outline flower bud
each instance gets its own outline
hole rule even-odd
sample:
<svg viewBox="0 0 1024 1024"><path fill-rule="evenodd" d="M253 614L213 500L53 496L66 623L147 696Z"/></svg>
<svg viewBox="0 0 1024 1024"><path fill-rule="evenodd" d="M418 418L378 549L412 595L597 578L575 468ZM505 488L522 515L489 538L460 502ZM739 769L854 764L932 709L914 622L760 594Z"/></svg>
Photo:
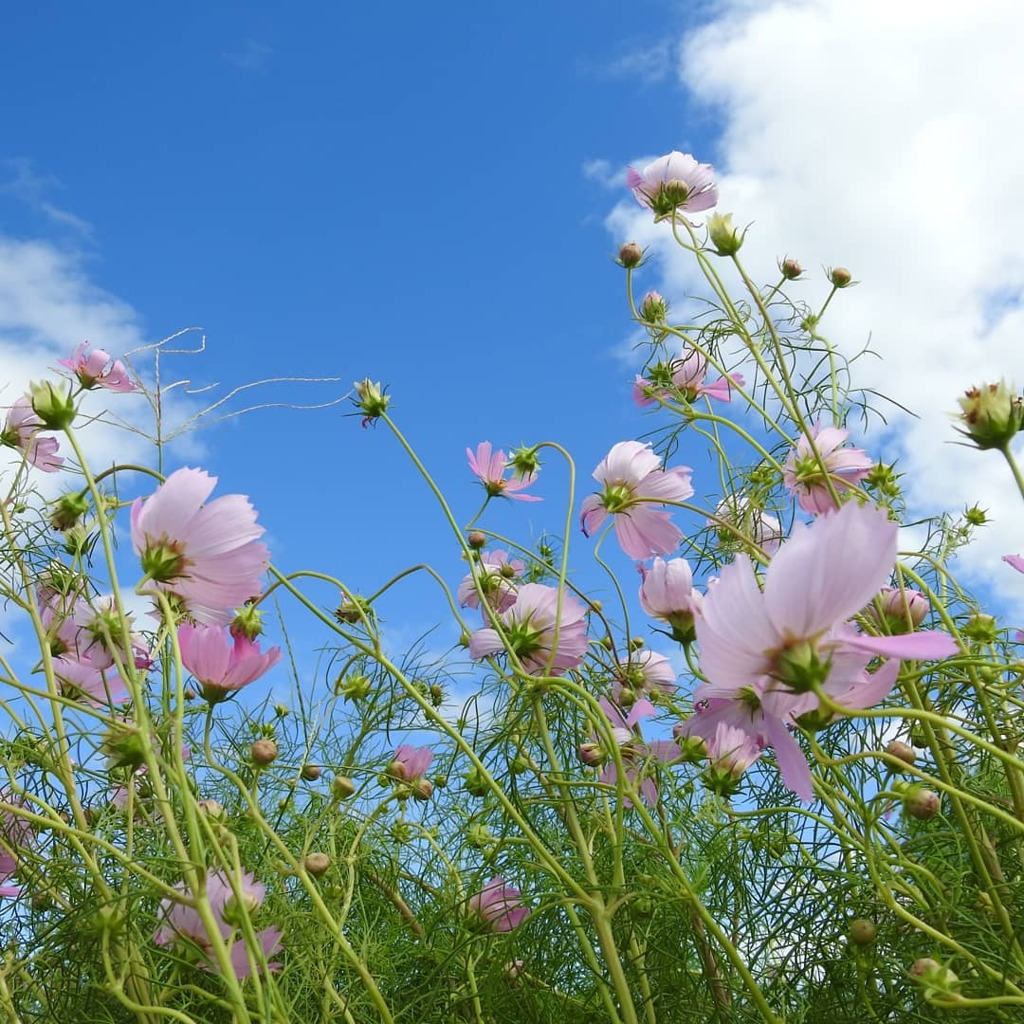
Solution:
<svg viewBox="0 0 1024 1024"><path fill-rule="evenodd" d="M877 927L872 920L865 918L857 918L850 921L849 926L849 938L854 945L863 947L873 945L877 935Z"/></svg>
<svg viewBox="0 0 1024 1024"><path fill-rule="evenodd" d="M486 546L487 540L486 535L480 531L471 531L467 536L467 542L470 547L475 550L479 550Z"/></svg>
<svg viewBox="0 0 1024 1024"><path fill-rule="evenodd" d="M485 796L489 790L487 783L480 771L474 767L466 775L464 779L464 788L471 796L481 797Z"/></svg>
<svg viewBox="0 0 1024 1024"><path fill-rule="evenodd" d="M941 805L939 794L920 785L915 785L910 788L904 797L904 809L912 817L918 820L928 820L936 816L939 812Z"/></svg>
<svg viewBox="0 0 1024 1024"><path fill-rule="evenodd" d="M927 598L917 590L883 587L872 603L864 609L863 614L877 624L883 632L894 635L909 633L922 624L930 609L930 605Z"/></svg>
<svg viewBox="0 0 1024 1024"><path fill-rule="evenodd" d="M780 262L779 267L784 278L788 280L794 280L800 277L803 272L801 264L795 259L787 257Z"/></svg>
<svg viewBox="0 0 1024 1024"><path fill-rule="evenodd" d="M960 983L958 976L952 970L929 957L917 959L910 968L908 973L912 979L921 985L925 1000L929 1002L955 993Z"/></svg>
<svg viewBox="0 0 1024 1024"><path fill-rule="evenodd" d="M962 426L957 428L960 433L970 438L979 449L1004 449L1024 425L1024 400L1002 380L997 384L984 384L980 387L971 387L958 402L962 410L959 421Z"/></svg>
<svg viewBox="0 0 1024 1024"><path fill-rule="evenodd" d="M217 821L222 821L227 817L226 810L220 802L214 799L204 799L197 802L198 809L206 816Z"/></svg>
<svg viewBox="0 0 1024 1024"><path fill-rule="evenodd" d="M839 267L831 268L828 272L828 278L835 288L840 289L848 287L851 283L852 279L852 274L846 267Z"/></svg>
<svg viewBox="0 0 1024 1024"><path fill-rule="evenodd" d="M618 261L620 265L627 269L631 269L639 266L643 258L643 249L635 242L630 242L622 245L619 251Z"/></svg>
<svg viewBox="0 0 1024 1024"><path fill-rule="evenodd" d="M893 740L886 746L886 753L893 757L898 759L908 765L913 765L916 760L916 752L912 746L900 740Z"/></svg>
<svg viewBox="0 0 1024 1024"><path fill-rule="evenodd" d="M305 781L316 781L322 776L322 770L320 766L309 764L304 764L300 772L301 778Z"/></svg>
<svg viewBox="0 0 1024 1024"><path fill-rule="evenodd" d="M434 786L431 780L421 777L412 782L412 794L416 800L425 801L430 799L434 790Z"/></svg>
<svg viewBox="0 0 1024 1024"><path fill-rule="evenodd" d="M230 633L234 639L244 638L254 642L263 633L262 612L254 604L246 604L237 613L230 625Z"/></svg>
<svg viewBox="0 0 1024 1024"><path fill-rule="evenodd" d="M335 692L348 700L358 701L366 698L370 693L372 682L368 676L361 674L356 674L337 679L335 686Z"/></svg>
<svg viewBox="0 0 1024 1024"><path fill-rule="evenodd" d="M390 402L390 397L383 392L380 382L372 382L368 377L362 381L353 383L357 397L353 400L356 408L365 414L361 424L364 428L386 411Z"/></svg>
<svg viewBox="0 0 1024 1024"><path fill-rule="evenodd" d="M963 634L973 641L984 644L989 644L995 642L999 633L997 620L993 616L983 613L978 613L969 617L962 629Z"/></svg>
<svg viewBox="0 0 1024 1024"><path fill-rule="evenodd" d="M270 764L278 757L278 745L273 739L267 738L263 738L255 741L250 748L250 757L253 763L258 766L265 766Z"/></svg>
<svg viewBox="0 0 1024 1024"><path fill-rule="evenodd" d="M320 852L313 852L306 855L303 860L303 866L308 873L314 877L318 878L324 875L331 867L331 859L327 854Z"/></svg>
<svg viewBox="0 0 1024 1024"><path fill-rule="evenodd" d="M356 786L352 779L344 776L334 776L331 788L333 796L338 799L346 799L354 794L356 790Z"/></svg>
<svg viewBox="0 0 1024 1024"><path fill-rule="evenodd" d="M54 430L63 430L73 423L76 413L76 408L72 398L70 385L59 388L49 381L39 384L31 383L30 388L32 408L45 427Z"/></svg>
<svg viewBox="0 0 1024 1024"><path fill-rule="evenodd" d="M645 322L651 324L660 324L665 322L668 310L668 305L665 299L659 292L652 290L645 294L641 301L639 310L641 319Z"/></svg>
<svg viewBox="0 0 1024 1024"><path fill-rule="evenodd" d="M90 505L87 496L82 493L71 493L63 495L54 501L52 511L50 515L50 522L55 530L65 531L76 525L81 518L89 511Z"/></svg>
<svg viewBox="0 0 1024 1024"><path fill-rule="evenodd" d="M591 742L580 744L578 748L578 757L581 763L589 767L598 767L603 764L605 757L599 744Z"/></svg>
<svg viewBox="0 0 1024 1024"><path fill-rule="evenodd" d="M738 252L743 243L745 232L741 232L732 225L732 214L713 213L708 216L707 221L708 236L715 249L716 253L721 256L731 256Z"/></svg>

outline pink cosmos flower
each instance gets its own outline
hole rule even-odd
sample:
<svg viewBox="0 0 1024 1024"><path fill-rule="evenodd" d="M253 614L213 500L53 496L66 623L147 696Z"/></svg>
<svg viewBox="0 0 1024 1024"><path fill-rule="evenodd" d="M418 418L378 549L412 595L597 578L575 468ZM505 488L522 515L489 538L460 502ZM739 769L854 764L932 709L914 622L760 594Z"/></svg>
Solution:
<svg viewBox="0 0 1024 1024"><path fill-rule="evenodd" d="M653 555L669 554L677 548L684 534L670 521L670 512L652 507L652 503L683 502L693 494L689 468L680 466L669 470L662 470L662 461L649 446L634 440L616 443L609 453L596 468L592 476L605 487L602 492L584 499L581 514L581 525L585 535L590 536L611 514L614 518L616 535L623 550L634 559L646 559Z"/></svg>
<svg viewBox="0 0 1024 1024"><path fill-rule="evenodd" d="M613 697L616 703L622 705L634 702L642 694L660 693L670 695L676 691L676 673L667 657L649 649L644 648L630 653L625 657L619 659L619 677L615 682L613 688Z"/></svg>
<svg viewBox="0 0 1024 1024"><path fill-rule="evenodd" d="M763 746L773 746L787 785L807 800L811 794L810 776L799 747L787 730L797 719L817 711L816 687L820 687L834 702L856 710L881 700L894 684L899 664L893 661L869 676L865 670L872 657L918 659L946 658L959 651L954 639L940 632L922 631L900 636L869 636L847 624L890 577L896 558L897 527L883 510L848 502L835 513L798 527L776 553L765 572L763 591L748 556L740 554L705 596L702 613L696 622L701 669L707 681L698 687L693 697L710 709L688 720L686 732L709 738L720 719L747 731Z"/></svg>
<svg viewBox="0 0 1024 1024"><path fill-rule="evenodd" d="M558 675L581 664L587 647L586 618L587 609L573 596L555 587L529 583L520 587L515 604L496 616L507 639L507 649L516 655L527 672ZM469 652L474 660L505 651L506 646L496 628L486 627L471 634Z"/></svg>
<svg viewBox="0 0 1024 1024"><path fill-rule="evenodd" d="M127 684L113 664L97 663L87 655L64 655L53 659L53 670L64 696L93 706L125 701L128 697Z"/></svg>
<svg viewBox="0 0 1024 1024"><path fill-rule="evenodd" d="M829 490L826 482L829 478L838 497L864 480L874 464L864 450L856 448L843 448L849 432L843 428L814 426L813 431L814 444L827 471L827 477L812 450L811 441L803 435L797 439L795 449L791 451L783 467L785 485L796 497L801 509L810 514L821 515L834 511L837 505Z"/></svg>
<svg viewBox="0 0 1024 1024"><path fill-rule="evenodd" d="M4 429L0 436L0 444L18 450L29 464L44 472L57 472L64 465L64 458L56 455L59 445L56 438L39 434L43 422L32 408L31 396L25 395L15 401L8 412Z"/></svg>
<svg viewBox="0 0 1024 1024"><path fill-rule="evenodd" d="M525 569L524 562L511 558L506 551L496 550L489 552L481 552L475 576L471 573L466 575L459 585L456 596L460 606L476 608L480 606L480 592L482 591L490 608L498 612L506 610L516 601L517 585Z"/></svg>
<svg viewBox="0 0 1024 1024"><path fill-rule="evenodd" d="M537 496L517 493L534 484L535 475L504 477L508 466L504 450L493 451L490 441L479 442L475 453L467 447L466 451L470 468L479 478L489 497L501 496L523 501L539 501L543 499Z"/></svg>
<svg viewBox="0 0 1024 1024"><path fill-rule="evenodd" d="M228 627L220 626L194 625L184 622L177 631L183 665L202 686L204 695L212 704L223 699L230 693L241 689L262 676L280 660L282 651L276 646L262 653L258 644L242 634L233 635Z"/></svg>
<svg viewBox="0 0 1024 1024"><path fill-rule="evenodd" d="M671 400L680 397L690 405L703 396L723 402L731 402L731 385L744 386L746 381L741 374L735 373L705 384L708 366L707 358L697 349L687 348L679 358L667 363L658 362L648 368L648 379L637 374L633 388L634 403L642 407L654 404L660 400Z"/></svg>
<svg viewBox="0 0 1024 1024"><path fill-rule="evenodd" d="M433 751L427 747L414 747L410 745L401 745L396 749L393 760L389 764L387 770L388 774L399 781L411 783L425 775L433 759Z"/></svg>
<svg viewBox="0 0 1024 1024"><path fill-rule="evenodd" d="M659 741L645 742L640 734L639 721L657 714L652 703L644 698L635 701L628 713L602 696L598 703L612 727L612 735L618 747L625 774L623 805L627 810L635 806L629 788L638 793L644 803L652 807L658 803L658 792L655 780L648 768L648 762L668 763L675 759L679 752L673 741ZM619 770L614 758L609 757L599 778L600 783L616 787L619 783Z"/></svg>
<svg viewBox="0 0 1024 1024"><path fill-rule="evenodd" d="M134 551L139 555L149 584L178 598L189 616L201 624L228 625L234 617L234 610L262 591L262 578L269 561L269 552L258 540L265 530L256 524L256 511L244 495L227 495L206 503L218 479L199 469L183 468L170 475L149 499L137 499L131 509L131 532Z"/></svg>
<svg viewBox="0 0 1024 1024"><path fill-rule="evenodd" d="M710 209L717 203L718 192L714 182L714 168L709 164L699 164L692 155L673 151L649 164L639 172L632 168L628 169L626 183L640 204L649 208L655 213L657 220L672 216L675 210L694 212Z"/></svg>
<svg viewBox="0 0 1024 1024"><path fill-rule="evenodd" d="M642 582L638 592L641 606L648 615L666 622L672 629L673 638L681 642L691 642L695 635L694 618L700 614L703 599L701 594L693 589L692 572L685 558L666 560L656 556L648 570L639 565Z"/></svg>
<svg viewBox="0 0 1024 1024"><path fill-rule="evenodd" d="M1024 573L1024 558L1020 555L1012 555L1008 554L1003 556L1003 561L1019 572Z"/></svg>
<svg viewBox="0 0 1024 1024"><path fill-rule="evenodd" d="M495 876L477 893L470 897L467 906L468 912L481 926L494 933L508 933L520 926L530 916L531 910L522 903L520 891L505 884L504 879L500 876Z"/></svg>
<svg viewBox="0 0 1024 1024"><path fill-rule="evenodd" d="M126 393L137 390L138 386L128 375L128 371L122 361L113 359L105 350L95 349L86 356L87 343L82 343L75 348L70 358L58 360L60 364L75 373L83 388L90 389L100 387L113 392Z"/></svg>
<svg viewBox="0 0 1024 1024"><path fill-rule="evenodd" d="M236 936L236 924L243 905L250 916L259 910L265 895L265 887L246 871L241 877L237 897L229 879L222 871L208 873L206 880L206 894L215 918L221 939L226 942L234 941L230 951L230 957L236 976L241 980L251 975L251 968L243 939ZM154 934L154 943L167 947L173 946L179 939L189 940L202 953L203 959L200 964L206 970L219 972L220 968L213 954L213 943L197 909L171 898L166 898L161 902L162 924ZM279 948L281 931L273 927L255 934L265 955L271 955ZM191 898L191 892L183 881L174 887L186 899ZM268 970L280 969L280 964L268 963ZM243 953L237 956L235 950L240 945Z"/></svg>
<svg viewBox="0 0 1024 1024"><path fill-rule="evenodd" d="M87 662L93 668L103 670L113 667L118 659L123 663L133 663L137 668L148 669L152 663L148 646L141 635L131 631L132 615L124 616L129 630L127 640L123 640L124 626L113 594L89 598L80 594L63 594L51 587L39 586L37 594L41 617L53 654Z"/></svg>
<svg viewBox="0 0 1024 1024"><path fill-rule="evenodd" d="M712 772L724 775L733 780L738 780L753 763L760 758L762 751L755 739L748 732L721 720L717 725L715 732L707 741L707 749Z"/></svg>

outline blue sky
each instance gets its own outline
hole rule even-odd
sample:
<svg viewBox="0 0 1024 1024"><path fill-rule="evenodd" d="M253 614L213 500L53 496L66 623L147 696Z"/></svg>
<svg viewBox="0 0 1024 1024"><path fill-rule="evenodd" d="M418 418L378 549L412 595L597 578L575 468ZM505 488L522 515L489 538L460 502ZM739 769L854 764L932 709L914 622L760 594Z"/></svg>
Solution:
<svg viewBox="0 0 1024 1024"><path fill-rule="evenodd" d="M16 397L30 362L46 365L85 338L114 352L199 324L209 337L206 355L178 363L178 374L222 390L270 376L337 377L340 383L306 388L270 387L265 401L326 401L366 375L390 385L396 416L465 519L480 497L465 467L465 446L559 440L576 455L584 495L590 471L610 446L648 426L629 403L628 318L621 270L610 261L620 241L635 237L659 247L648 219L618 184L625 165L676 148L716 163L722 175L722 209L755 226L748 245L754 269L767 278L778 255L797 255L811 271L804 297L822 291L821 266L845 262L861 282L834 312L833 340L853 351L869 336L887 361L877 384L925 414L894 442L923 508L959 508L974 499L997 511L998 528L965 565L978 579L995 576L1000 553L1024 548L1024 532L1001 465L949 447L947 412L977 373L1021 378L1018 303L989 303L1024 290L1019 240L1024 218L1016 183L1022 154L1001 126L1019 121L1024 93L1012 41L1024 24L1016 5L993 1L982 14L931 8L926 23L892 4L830 0L681 4L651 0L643 4L364 5L179 4L168 10L123 3L89 9L54 2L11 8L0 44L0 83L7 98L0 149L0 358ZM429 558L455 583L461 572L439 516L392 439L332 410L256 412L201 435L205 448L177 448L173 458L220 475L221 490L251 493L281 568L321 567L365 593L413 562ZM507 526L521 541L564 520L564 471L550 463L541 477L542 505L507 507L487 525ZM682 297L693 278L670 257L647 270L640 284ZM413 632L444 616L425 591L401 615ZM629 560L605 546L631 586ZM699 474L702 455L684 453ZM975 154L984 154L982 190Z"/></svg>

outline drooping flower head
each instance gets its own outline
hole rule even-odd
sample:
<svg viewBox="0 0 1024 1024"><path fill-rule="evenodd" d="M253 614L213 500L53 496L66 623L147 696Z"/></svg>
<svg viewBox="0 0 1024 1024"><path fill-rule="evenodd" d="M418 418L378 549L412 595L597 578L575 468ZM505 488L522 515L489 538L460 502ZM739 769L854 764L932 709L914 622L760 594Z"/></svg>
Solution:
<svg viewBox="0 0 1024 1024"><path fill-rule="evenodd" d="M529 583L519 588L516 603L498 615L497 619L507 639L507 649L514 653L528 672L547 672L556 675L580 665L587 647L585 606L574 597L558 587ZM469 650L471 658L478 659L504 651L506 646L496 628L486 627L471 634Z"/></svg>
<svg viewBox="0 0 1024 1024"><path fill-rule="evenodd" d="M480 607L480 591L484 595L487 605L494 611L504 611L515 603L518 584L525 570L525 564L517 559L512 559L505 550L481 551L476 572L466 575L460 583L456 594L460 607Z"/></svg>
<svg viewBox="0 0 1024 1024"><path fill-rule="evenodd" d="M228 627L184 623L178 627L178 640L183 665L202 686L204 696L212 703L217 702L261 677L281 659L281 650L275 646L263 653L258 644L243 634L233 635Z"/></svg>
<svg viewBox="0 0 1024 1024"><path fill-rule="evenodd" d="M59 445L58 440L54 437L39 433L44 424L32 406L31 396L25 395L17 399L8 411L4 428L0 435L0 444L18 450L29 464L44 472L57 472L64 465L64 458L56 455Z"/></svg>
<svg viewBox="0 0 1024 1024"><path fill-rule="evenodd" d="M523 501L541 501L539 496L518 493L535 483L535 474L517 475L514 471L512 476L507 478L505 474L509 467L504 450L492 451L491 442L485 441L478 444L476 451L467 448L466 452L470 468L478 477L489 497L501 496Z"/></svg>
<svg viewBox="0 0 1024 1024"><path fill-rule="evenodd" d="M494 933L508 933L519 927L529 916L532 910L523 904L520 891L506 884L501 876L495 876L477 893L470 897L467 906L468 913L480 926Z"/></svg>
<svg viewBox="0 0 1024 1024"><path fill-rule="evenodd" d="M725 402L731 401L731 385L744 386L745 378L737 373L706 383L708 364L707 358L698 349L688 348L674 361L653 363L647 370L647 378L637 374L633 388L634 403L642 407L654 404L660 400L681 399L690 405L702 396Z"/></svg>
<svg viewBox="0 0 1024 1024"><path fill-rule="evenodd" d="M243 495L226 495L206 503L218 479L199 469L183 468L170 475L149 499L137 499L131 509L131 532L134 551L140 556L148 587L155 587L177 597L186 613L198 623L227 626L234 617L235 609L260 593L269 558L267 548L257 540L265 531L256 522L257 511Z"/></svg>
<svg viewBox="0 0 1024 1024"><path fill-rule="evenodd" d="M747 495L740 493L726 495L717 505L714 516L707 520L707 525L716 527L723 542L734 548L739 536L762 550L767 555L777 550L784 536L782 524L778 519L753 503Z"/></svg>
<svg viewBox="0 0 1024 1024"><path fill-rule="evenodd" d="M83 388L90 389L98 387L117 393L128 393L138 389L138 385L131 379L123 362L112 358L109 353L101 349L94 349L86 356L87 343L82 343L76 347L69 359L62 359L57 361L75 374Z"/></svg>
<svg viewBox="0 0 1024 1024"><path fill-rule="evenodd" d="M839 498L848 489L855 486L867 477L874 463L863 449L843 447L849 432L841 428L816 425L813 429L813 441L821 459L815 456L810 439L802 434L796 441L795 449L791 450L783 467L785 485L796 497L801 508L809 514L822 515L835 510L836 503L826 481L830 481Z"/></svg>
<svg viewBox="0 0 1024 1024"><path fill-rule="evenodd" d="M672 629L673 638L682 643L688 643L695 638L695 618L700 612L703 596L693 589L692 573L688 561L682 557L666 561L656 556L649 569L638 567L643 580L638 592L641 606L648 615L666 622Z"/></svg>
<svg viewBox="0 0 1024 1024"><path fill-rule="evenodd" d="M653 210L656 220L671 217L675 211L698 212L712 208L718 201L718 192L714 182L714 168L709 164L701 164L691 155L673 151L647 165L639 172L632 168L628 169L626 182L639 203Z"/></svg>
<svg viewBox="0 0 1024 1024"><path fill-rule="evenodd" d="M669 470L662 470L662 460L652 450L650 445L634 441L617 442L592 474L603 486L603 491L584 499L581 515L581 525L585 535L590 536L611 514L614 518L616 536L627 555L642 560L657 555L669 554L677 548L684 534L670 520L670 512L652 506L666 502L683 502L693 494L688 467L675 467Z"/></svg>

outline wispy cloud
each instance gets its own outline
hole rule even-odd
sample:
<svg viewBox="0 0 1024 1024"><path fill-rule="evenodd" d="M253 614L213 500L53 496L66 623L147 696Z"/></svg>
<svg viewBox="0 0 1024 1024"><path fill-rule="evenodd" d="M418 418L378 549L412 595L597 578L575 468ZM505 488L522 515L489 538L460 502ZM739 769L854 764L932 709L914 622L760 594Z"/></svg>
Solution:
<svg viewBox="0 0 1024 1024"><path fill-rule="evenodd" d="M230 51L222 52L223 59L238 69L253 73L266 73L269 58L273 51L271 47L253 38L246 38L238 48Z"/></svg>
<svg viewBox="0 0 1024 1024"><path fill-rule="evenodd" d="M49 198L53 192L62 190L64 186L56 176L38 174L35 170L32 161L23 157L0 159L0 194L10 195L47 219L51 224L68 229L84 237L90 237L93 230L92 225L72 212L57 205Z"/></svg>
<svg viewBox="0 0 1024 1024"><path fill-rule="evenodd" d="M599 67L600 73L607 77L636 79L646 84L658 83L669 79L677 69L678 61L678 41L665 38L649 45L640 45L624 50L617 56L607 61Z"/></svg>

